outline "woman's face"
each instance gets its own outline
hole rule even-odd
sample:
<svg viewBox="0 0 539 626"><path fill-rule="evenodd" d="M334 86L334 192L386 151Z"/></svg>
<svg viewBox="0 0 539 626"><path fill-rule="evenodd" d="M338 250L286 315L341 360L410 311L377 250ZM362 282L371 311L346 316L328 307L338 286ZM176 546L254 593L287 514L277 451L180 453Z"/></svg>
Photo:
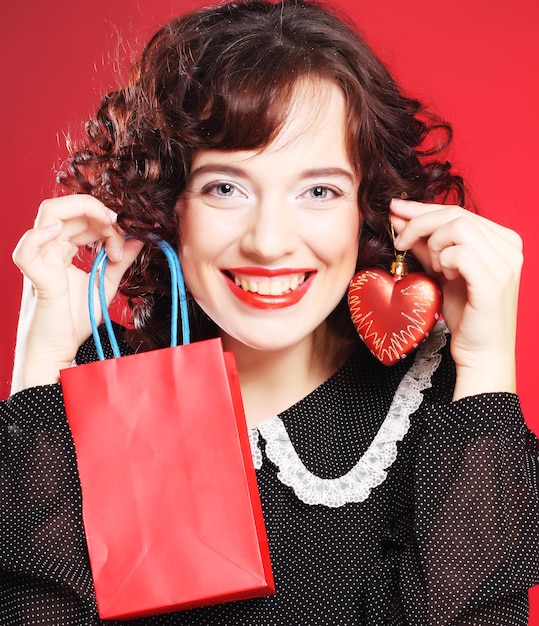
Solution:
<svg viewBox="0 0 539 626"><path fill-rule="evenodd" d="M340 301L355 270L360 222L358 203L358 176L348 157L345 141L345 102L340 88L327 83L298 86L285 125L273 142L261 150L237 151L200 150L195 156L187 189L178 202L180 217L180 255L188 289L202 308L221 329L224 342L230 349L235 341L259 350L280 350L307 341Z"/></svg>

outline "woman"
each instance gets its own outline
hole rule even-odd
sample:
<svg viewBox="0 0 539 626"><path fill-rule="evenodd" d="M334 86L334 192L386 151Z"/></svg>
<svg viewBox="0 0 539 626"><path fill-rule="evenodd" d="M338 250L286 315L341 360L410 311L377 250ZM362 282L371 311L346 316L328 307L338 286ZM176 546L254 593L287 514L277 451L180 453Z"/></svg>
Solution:
<svg viewBox="0 0 539 626"><path fill-rule="evenodd" d="M168 345L169 305L165 264L144 241L157 235L178 248L191 298L191 322L197 339L218 335L237 360L277 588L276 595L141 620L149 624L490 624L527 624L527 588L539 582L537 472L538 445L524 424L515 392L514 343L521 242L516 234L463 208L467 201L463 183L438 156L449 141L450 127L428 115L418 102L402 95L385 69L350 26L318 5L287 0L227 4L182 16L159 31L149 43L125 88L108 95L88 127L88 142L75 152L60 180L76 194L43 202L34 228L24 235L13 256L28 280L19 331L12 397L1 406L3 444L2 555L2 624L98 624L82 528L77 473L58 380L59 369L95 358L86 308L87 274L71 263L79 248L101 240L108 254L107 287L109 299L119 289L130 298L135 328L125 332L124 352ZM411 357L389 369L377 362L359 340L346 305L346 289L357 268L389 265L397 246L437 279L444 293L443 315L451 336L440 329ZM310 480L296 480L298 466ZM390 237L389 220L398 236Z"/></svg>

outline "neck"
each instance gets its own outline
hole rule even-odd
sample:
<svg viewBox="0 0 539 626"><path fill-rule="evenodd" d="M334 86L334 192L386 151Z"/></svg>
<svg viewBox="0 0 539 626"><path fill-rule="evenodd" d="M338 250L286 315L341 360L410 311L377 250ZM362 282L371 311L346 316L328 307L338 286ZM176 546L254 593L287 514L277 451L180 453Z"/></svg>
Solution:
<svg viewBox="0 0 539 626"><path fill-rule="evenodd" d="M302 342L282 350L264 351L253 349L227 336L223 337L223 344L226 350L231 350L235 353L248 428L254 428L263 420L280 413L296 403L315 389L335 372L345 359L339 361L335 350L327 350L325 329L321 328Z"/></svg>

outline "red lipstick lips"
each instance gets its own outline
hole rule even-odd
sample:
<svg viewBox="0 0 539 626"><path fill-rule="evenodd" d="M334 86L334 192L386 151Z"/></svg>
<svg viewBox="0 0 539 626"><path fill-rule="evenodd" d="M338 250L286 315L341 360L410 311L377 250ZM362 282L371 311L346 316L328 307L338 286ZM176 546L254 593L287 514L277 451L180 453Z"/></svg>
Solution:
<svg viewBox="0 0 539 626"><path fill-rule="evenodd" d="M244 303L254 308L267 310L284 308L292 306L301 300L311 285L316 271L310 268L305 269L301 268L293 269L283 268L275 269L256 267L243 267L231 269L222 270L228 286L236 297ZM294 289L290 289L280 295L262 294L252 291L245 290L235 282L235 277L247 277L269 279L282 277L288 280L299 275L305 275L305 281Z"/></svg>

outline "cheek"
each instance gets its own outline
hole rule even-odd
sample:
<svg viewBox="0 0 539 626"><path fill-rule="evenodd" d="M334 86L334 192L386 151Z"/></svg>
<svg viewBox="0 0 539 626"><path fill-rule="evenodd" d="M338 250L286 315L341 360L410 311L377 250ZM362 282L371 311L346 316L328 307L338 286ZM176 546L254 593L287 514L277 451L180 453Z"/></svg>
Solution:
<svg viewBox="0 0 539 626"><path fill-rule="evenodd" d="M228 211L220 211L200 204L196 202L190 202L179 213L179 223L180 245L188 249L193 256L209 257L214 256L229 246L238 238L241 226Z"/></svg>
<svg viewBox="0 0 539 626"><path fill-rule="evenodd" d="M215 254L215 245L218 240L214 231L211 220L206 219L203 212L195 206L187 205L179 212L180 255L185 264L193 265L197 262L206 260Z"/></svg>
<svg viewBox="0 0 539 626"><path fill-rule="evenodd" d="M359 216L350 215L348 219L332 224L327 224L318 237L319 243L319 254L326 261L328 265L339 263L345 265L347 270L350 265L354 270L358 254L360 222Z"/></svg>
<svg viewBox="0 0 539 626"><path fill-rule="evenodd" d="M208 219L206 212L196 207L190 207L188 211L184 211L180 216L180 236L179 255L187 288L190 293L204 309L215 298L219 298L222 289L220 269L223 252L230 246L233 239L221 225L214 219Z"/></svg>
<svg viewBox="0 0 539 626"><path fill-rule="evenodd" d="M203 275L202 268L207 259L211 257L211 237L204 236L201 221L196 219L192 212L184 209L179 215L180 219L179 238L179 255L187 288L195 296L199 290L199 285Z"/></svg>

